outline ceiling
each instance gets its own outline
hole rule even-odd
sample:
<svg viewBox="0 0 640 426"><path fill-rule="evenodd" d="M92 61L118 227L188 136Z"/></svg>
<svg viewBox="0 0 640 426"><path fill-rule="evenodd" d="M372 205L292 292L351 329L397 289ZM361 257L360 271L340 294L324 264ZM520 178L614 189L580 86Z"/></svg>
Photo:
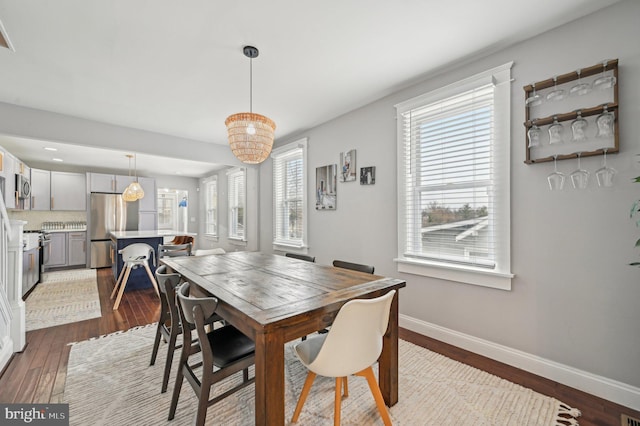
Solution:
<svg viewBox="0 0 640 426"><path fill-rule="evenodd" d="M226 144L225 117L249 109L249 60L242 53L242 46L250 44L259 48L260 56L253 60L253 110L272 118L277 124L276 139L283 139L374 101L460 61L504 47L618 2L614 0L538 0L534 3L516 0L470 0L448 1L421 0L377 1L229 0L190 0L187 4L170 0L113 0L107 1L65 0L0 0L0 21L15 51L0 47L0 102L43 110L215 144ZM81 156L78 164L89 166L86 158L98 158L101 168L126 162L123 151L110 156ZM2 145L24 146L22 160L26 161L39 150L30 148L33 141L4 137ZM211 163L197 167L192 160L183 164L188 176L199 176ZM172 165L182 164L178 148Z"/></svg>

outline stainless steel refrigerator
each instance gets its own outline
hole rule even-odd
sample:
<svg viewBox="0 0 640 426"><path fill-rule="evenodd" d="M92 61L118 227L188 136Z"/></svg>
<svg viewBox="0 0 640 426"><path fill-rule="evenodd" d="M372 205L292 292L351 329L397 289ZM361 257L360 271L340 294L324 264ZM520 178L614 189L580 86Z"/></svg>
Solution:
<svg viewBox="0 0 640 426"><path fill-rule="evenodd" d="M89 234L91 242L90 247L90 267L95 268L110 267L112 263L110 253L111 241L111 237L110 233L116 231L138 231L138 202L128 203L123 201L122 194L91 193L90 202Z"/></svg>

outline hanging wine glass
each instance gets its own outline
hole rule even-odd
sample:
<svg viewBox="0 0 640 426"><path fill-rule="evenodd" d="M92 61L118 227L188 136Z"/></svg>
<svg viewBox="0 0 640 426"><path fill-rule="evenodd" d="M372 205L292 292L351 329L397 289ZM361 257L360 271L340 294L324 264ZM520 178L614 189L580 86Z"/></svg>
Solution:
<svg viewBox="0 0 640 426"><path fill-rule="evenodd" d="M528 107L539 106L542 102L542 96L541 96L536 92L535 83L532 83L532 86L533 90L532 95L528 97L525 101L525 105Z"/></svg>
<svg viewBox="0 0 640 426"><path fill-rule="evenodd" d="M581 168L581 152L577 152L578 164L578 168L570 174L570 176L574 189L586 189L588 184L589 172L586 170Z"/></svg>
<svg viewBox="0 0 640 426"><path fill-rule="evenodd" d="M527 132L528 142L529 140L528 146L529 148L536 147L540 145L540 138L542 131L536 124L536 122L534 119L532 126Z"/></svg>
<svg viewBox="0 0 640 426"><path fill-rule="evenodd" d="M557 76L554 76L553 79L554 83L553 90L549 92L546 96L546 100L549 101L558 101L564 99L565 95L565 91L562 89L558 89L557 86Z"/></svg>
<svg viewBox="0 0 640 426"><path fill-rule="evenodd" d="M597 170L595 173L599 187L612 187L613 185L614 176L617 174L617 170L611 167L608 167L606 162L607 148L602 149L604 153L603 162L603 166Z"/></svg>
<svg viewBox="0 0 640 426"><path fill-rule="evenodd" d="M553 124L548 128L549 136L549 144L555 144L562 143L563 141L564 128L562 124L557 121L557 116L553 116Z"/></svg>
<svg viewBox="0 0 640 426"><path fill-rule="evenodd" d="M581 110L578 110L576 119L572 121L571 125L572 135L572 141L578 142L583 141L587 139L586 130L588 126L588 121L581 117Z"/></svg>
<svg viewBox="0 0 640 426"><path fill-rule="evenodd" d="M612 87L616 84L616 77L613 75L605 75L606 71L606 67L608 62L608 60L603 61L603 66L602 75L596 79L593 83L593 89L608 89Z"/></svg>
<svg viewBox="0 0 640 426"><path fill-rule="evenodd" d="M562 190L564 185L565 177L564 173L557 171L557 155L553 155L554 163L554 171L550 174L549 174L547 178L549 186L552 191Z"/></svg>
<svg viewBox="0 0 640 426"><path fill-rule="evenodd" d="M603 111L596 119L597 132L596 137L599 138L603 138L612 137L614 134L614 127L615 117L613 113L608 111L606 103L603 107Z"/></svg>
<svg viewBox="0 0 640 426"><path fill-rule="evenodd" d="M569 92L570 97L571 96L581 96L586 94L590 92L591 88L589 84L581 81L581 70L577 70L576 72L578 77L578 83L571 88Z"/></svg>

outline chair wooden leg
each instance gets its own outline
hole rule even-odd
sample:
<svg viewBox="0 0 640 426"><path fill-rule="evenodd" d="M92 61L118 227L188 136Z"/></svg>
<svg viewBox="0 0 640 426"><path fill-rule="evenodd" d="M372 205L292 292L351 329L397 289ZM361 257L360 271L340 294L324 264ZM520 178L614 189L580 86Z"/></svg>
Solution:
<svg viewBox="0 0 640 426"><path fill-rule="evenodd" d="M207 412L210 390L212 384L211 381L211 377L206 365L203 365L203 375L199 391L198 399L199 397L196 419L196 426L204 426Z"/></svg>
<svg viewBox="0 0 640 426"><path fill-rule="evenodd" d="M313 383L316 377L316 374L310 371L309 371L302 390L297 404L292 418L292 423L298 422L297 421L310 390Z"/></svg>
<svg viewBox="0 0 640 426"><path fill-rule="evenodd" d="M178 335L172 332L169 339L167 351L167 356L165 364L162 387L161 389L161 393L165 393L167 390L171 367L176 345L177 336Z"/></svg>
<svg viewBox="0 0 640 426"><path fill-rule="evenodd" d="M158 296L161 297L160 294L159 290L158 285L150 269L148 264L145 261L144 266L144 267L151 281Z"/></svg>
<svg viewBox="0 0 640 426"><path fill-rule="evenodd" d="M184 375L183 366L186 361L186 357L182 353L178 369L171 402L168 420L172 420L174 419L179 397L181 389L184 379Z"/></svg>
<svg viewBox="0 0 640 426"><path fill-rule="evenodd" d="M343 397L345 398L349 396L348 389L348 377L344 377L343 380L343 389L344 387Z"/></svg>
<svg viewBox="0 0 640 426"><path fill-rule="evenodd" d="M392 426L391 420L386 407L382 394L380 390L373 371L372 367L368 367L355 375L361 376L366 378L371 391L375 400L378 409L380 413L385 426Z"/></svg>
<svg viewBox="0 0 640 426"><path fill-rule="evenodd" d="M342 381L343 377L336 377L335 395L334 408L334 426L340 426L341 408L341 401Z"/></svg>
<svg viewBox="0 0 640 426"><path fill-rule="evenodd" d="M161 330L163 326L162 321L162 315L161 315L156 331L152 353L150 362L150 366L154 366L159 347L160 341L162 338L162 334Z"/></svg>
<svg viewBox="0 0 640 426"><path fill-rule="evenodd" d="M117 280L115 284L112 292L110 296L110 299L113 299L117 292L121 283L122 283L122 278L124 274L126 267L126 263L121 270Z"/></svg>
<svg viewBox="0 0 640 426"><path fill-rule="evenodd" d="M122 297L127 283L128 281L131 269L127 267L126 270L123 280L123 281L120 286L120 288L118 292L118 295L114 304L113 310L117 310L119 306Z"/></svg>

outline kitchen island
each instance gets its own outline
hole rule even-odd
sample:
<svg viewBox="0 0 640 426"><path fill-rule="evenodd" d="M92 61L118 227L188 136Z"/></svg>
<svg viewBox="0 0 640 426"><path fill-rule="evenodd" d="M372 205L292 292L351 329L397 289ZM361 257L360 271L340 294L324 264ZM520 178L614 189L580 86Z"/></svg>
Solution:
<svg viewBox="0 0 640 426"><path fill-rule="evenodd" d="M136 243L145 243L152 247L154 251L154 258L149 260L149 266L153 274L157 266L157 260L158 246L163 243L165 237L172 237L178 235L189 235L194 236L195 234L164 230L156 230L154 231L119 231L111 232L111 248L112 270L116 282L120 273L124 267L124 263L120 251L128 245ZM153 286L149 279L144 268L137 268L131 271L125 291L134 289L149 288Z"/></svg>

